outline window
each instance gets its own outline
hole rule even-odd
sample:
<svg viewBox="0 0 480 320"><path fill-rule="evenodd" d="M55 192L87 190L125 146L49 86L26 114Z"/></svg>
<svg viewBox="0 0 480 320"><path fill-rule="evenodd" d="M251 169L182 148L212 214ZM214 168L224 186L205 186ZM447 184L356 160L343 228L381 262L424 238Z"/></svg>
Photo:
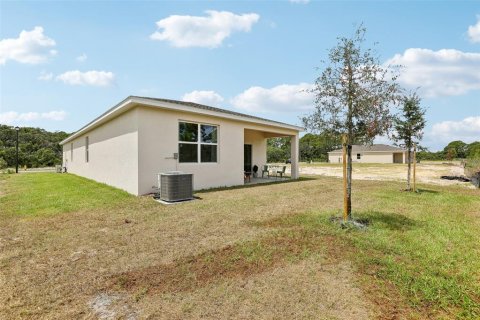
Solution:
<svg viewBox="0 0 480 320"><path fill-rule="evenodd" d="M70 147L71 147L70 157L72 162L73 162L73 144L72 142Z"/></svg>
<svg viewBox="0 0 480 320"><path fill-rule="evenodd" d="M205 163L213 163L217 162L217 158L218 126L203 124L181 122L179 124L179 162L184 163L196 163L200 162Z"/></svg>
<svg viewBox="0 0 480 320"><path fill-rule="evenodd" d="M201 141L201 146L200 144L201 152L201 162L217 162L217 126L210 125L206 125L200 125Z"/></svg>
<svg viewBox="0 0 480 320"><path fill-rule="evenodd" d="M88 135L85 139L85 161L88 162L89 162L89 139Z"/></svg>
<svg viewBox="0 0 480 320"><path fill-rule="evenodd" d="M359 153L357 153L357 160L360 160L361 158L361 154Z"/></svg>

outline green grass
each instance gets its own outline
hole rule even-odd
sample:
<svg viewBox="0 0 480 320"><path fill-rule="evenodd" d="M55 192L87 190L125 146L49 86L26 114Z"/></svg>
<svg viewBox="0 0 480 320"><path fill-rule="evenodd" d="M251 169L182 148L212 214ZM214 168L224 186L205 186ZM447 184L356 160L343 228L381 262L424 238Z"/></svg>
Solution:
<svg viewBox="0 0 480 320"><path fill-rule="evenodd" d="M124 201L134 198L126 192L75 175L69 174L37 173L21 173L23 174L8 175L4 174L0 175L0 182L3 182L6 195L0 198L0 205L2 208L2 214L11 215L34 216L40 216L56 214L75 211L83 209L92 209L102 207L108 207L120 205Z"/></svg>
<svg viewBox="0 0 480 320"><path fill-rule="evenodd" d="M369 226L365 230L343 229L331 220L332 215L339 215L341 207L336 210L328 204L341 197L340 180L331 178L310 179L280 185L268 185L230 190L219 190L200 193L204 199L176 206L163 207L147 199L134 197L122 191L71 174L33 173L32 174L0 175L0 191L5 194L0 196L1 218L7 219L12 216L43 217L47 220L56 214L93 209L109 217L121 206L124 214L136 213L135 223L115 225L115 228L134 228L137 222L142 234L151 229L148 237L135 243L150 243L156 240L158 230L165 222L160 213L167 212L177 219L188 217L185 224L191 223L190 219L199 218L204 211L216 213L202 223L202 232L209 235L212 231L208 227L216 222L208 219L230 219L260 208L273 213L263 220L245 220L245 224L255 229L262 228L261 235L248 240L230 243L225 247L197 254L170 265L160 266L170 278L170 283L163 278L158 280L158 287L177 288L178 283L184 283L185 288L194 290L199 283L193 283L187 276L194 272L207 283L218 277L238 276L247 277L280 265L293 264L312 255L351 261L358 272L367 293L372 300L385 302L388 312L394 309L395 295L410 308L405 318L439 318L480 319L480 191L464 188L420 185L420 193L402 192L402 183L373 181L353 181L353 206L355 218L369 220ZM133 289L139 300L149 293L144 289L150 286L157 269L148 267L146 273ZM280 199L280 192L297 204L280 217L274 214L276 203L264 202L271 198ZM122 243L115 236L125 236L123 231L116 234L102 233L102 237L112 237L110 243ZM97 236L99 232L85 235L85 240ZM151 250L143 253L146 258L156 252ZM185 273L178 272L179 266L185 266Z"/></svg>
<svg viewBox="0 0 480 320"><path fill-rule="evenodd" d="M355 213L356 218L366 219L371 223L366 230L340 229L337 224L331 223L329 212L311 212L286 218L285 225L301 226L315 233L324 233L335 236L346 248L351 248L346 256L354 262L370 281L374 281L381 287L384 282L393 283L395 287L407 300L412 308L436 315L444 314L446 318L455 318L478 319L480 315L480 248L479 244L480 228L478 221L480 210L480 198L477 194L465 195L459 189L455 192L426 190L419 194L410 193L387 189L378 191L371 195L375 202L371 209Z"/></svg>

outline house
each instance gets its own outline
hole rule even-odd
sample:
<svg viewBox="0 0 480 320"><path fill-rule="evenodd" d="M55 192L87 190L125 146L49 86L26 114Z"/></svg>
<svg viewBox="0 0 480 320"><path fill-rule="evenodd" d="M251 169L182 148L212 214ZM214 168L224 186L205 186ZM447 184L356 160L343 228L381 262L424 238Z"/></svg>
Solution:
<svg viewBox="0 0 480 320"><path fill-rule="evenodd" d="M129 96L61 142L63 149L63 163L69 172L117 187L135 195L147 194L154 191L153 187L157 185L157 174L162 172L179 171L194 174L194 189L241 185L244 181L244 170L256 164L259 168L266 163L267 138L276 137L291 137L291 176L294 180L299 177L298 161L299 157L299 133L304 128L258 117L189 102L133 96Z"/></svg>
<svg viewBox="0 0 480 320"><path fill-rule="evenodd" d="M383 144L375 144L371 145L352 145L352 162L367 163L407 163L407 159L406 150L401 148L396 147ZM342 149L338 149L328 153L328 158L330 163L342 163Z"/></svg>

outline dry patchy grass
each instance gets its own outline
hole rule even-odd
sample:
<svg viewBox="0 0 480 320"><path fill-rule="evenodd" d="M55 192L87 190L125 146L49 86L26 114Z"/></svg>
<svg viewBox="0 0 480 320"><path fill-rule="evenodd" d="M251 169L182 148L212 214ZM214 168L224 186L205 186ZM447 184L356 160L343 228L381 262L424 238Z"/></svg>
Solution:
<svg viewBox="0 0 480 320"><path fill-rule="evenodd" d="M78 194L63 203L42 201L41 193L56 192L80 179L74 176L40 173L30 175L40 180L39 186L57 182L57 191L31 188L35 194L29 198L42 204L40 210L25 214L18 209L23 188L28 185L23 175L11 176L0 186L6 194L0 197L2 227L0 231L0 300L5 302L0 308L0 318L79 318L104 317L183 319L188 318L264 318L361 319L374 317L396 319L459 315L468 318L478 307L478 288L467 281L480 280L474 236L480 231L478 219L479 191L467 189L423 186L424 192L418 195L398 192L402 184L391 182L354 181L354 208L359 215L371 220L372 226L366 233L340 229L327 220L342 206L340 179L324 177L318 179L234 189L199 192L200 200L172 206L161 206L148 197L134 197L85 179L82 187L97 194L93 201ZM454 300L470 298L470 306ZM418 285L407 285L415 276L419 279ZM445 295L445 299L436 299L437 294ZM81 206L68 201L83 201ZM456 281L459 285L451 290Z"/></svg>

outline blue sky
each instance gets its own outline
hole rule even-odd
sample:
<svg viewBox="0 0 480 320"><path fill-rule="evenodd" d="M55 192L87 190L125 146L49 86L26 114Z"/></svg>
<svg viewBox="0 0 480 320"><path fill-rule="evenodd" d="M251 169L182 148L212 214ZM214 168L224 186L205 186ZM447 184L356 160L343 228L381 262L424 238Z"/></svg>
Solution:
<svg viewBox="0 0 480 320"><path fill-rule="evenodd" d="M420 88L423 105L428 108L424 145L436 151L455 138L469 142L480 139L480 1L338 1L247 1L103 2L88 1L82 2L2 2L0 8L0 124L37 126L50 130L74 131L129 95L135 95L190 100L295 124L301 124L299 117L312 111L313 98L301 90L311 88L329 48L335 45L337 36L351 36L358 25L363 22L367 29L367 43L379 42L377 49L382 62L400 63L406 67L400 81L405 88Z"/></svg>

